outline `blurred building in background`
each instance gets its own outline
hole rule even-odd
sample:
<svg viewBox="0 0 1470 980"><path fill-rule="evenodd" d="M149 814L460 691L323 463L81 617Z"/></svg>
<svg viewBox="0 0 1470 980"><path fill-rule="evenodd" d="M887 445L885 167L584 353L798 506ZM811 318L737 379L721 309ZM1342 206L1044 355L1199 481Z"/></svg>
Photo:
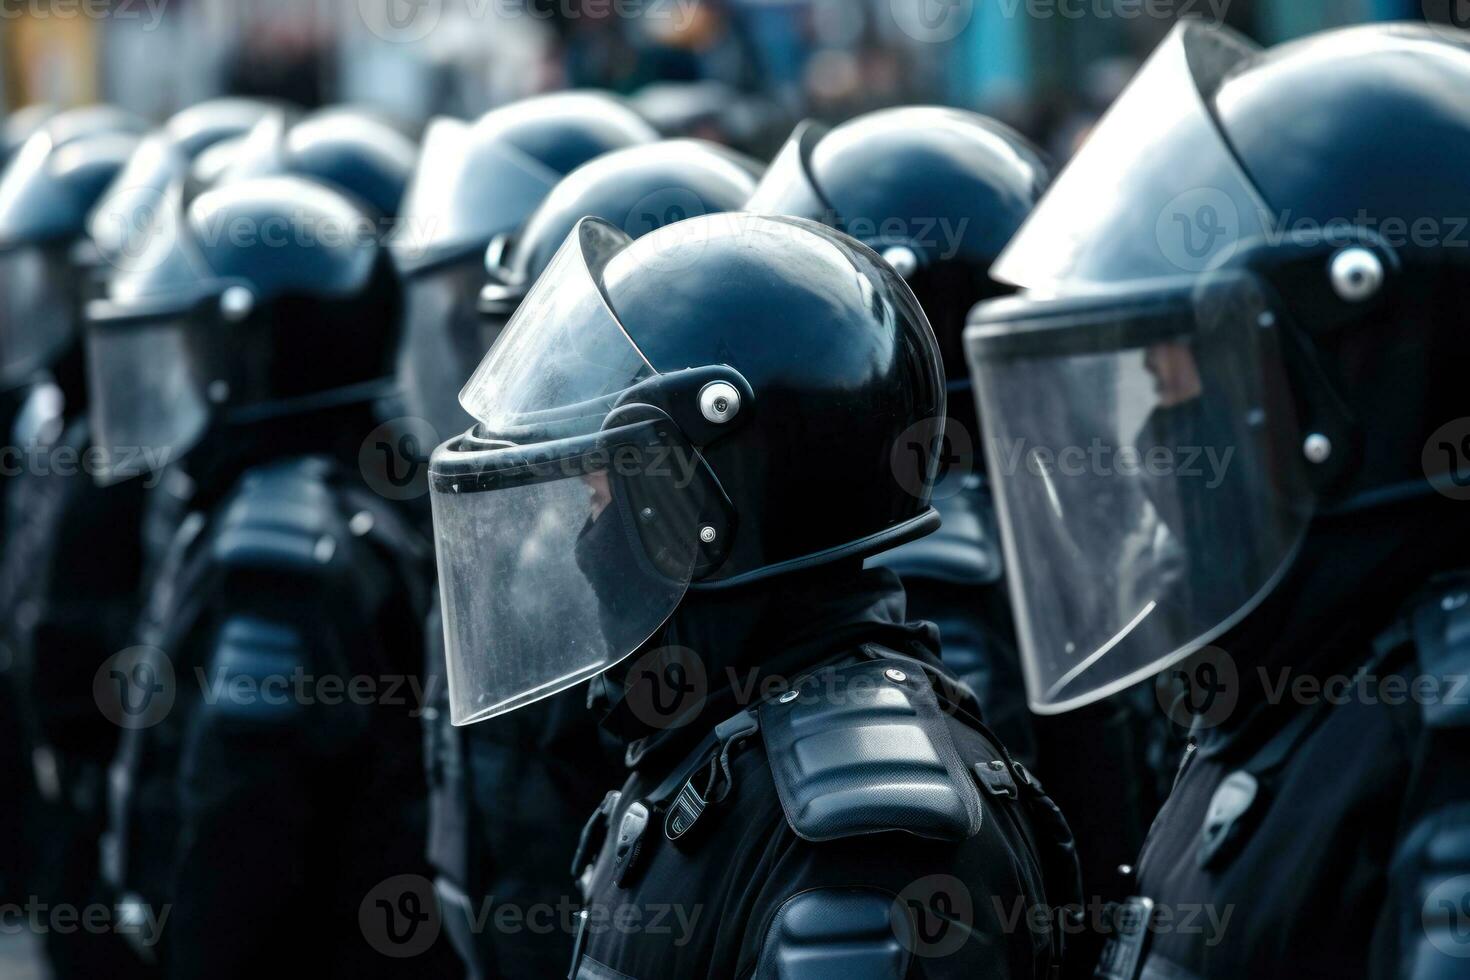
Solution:
<svg viewBox="0 0 1470 980"><path fill-rule="evenodd" d="M980 109L1010 120L1064 157L1177 15L1221 18L1267 44L1337 24L1425 16L1423 0L949 0L0 0L0 92L9 108L38 101L69 104L105 99L157 118L202 98L228 93L276 96L309 107L331 102L370 103L412 124L439 112L469 117L526 94L569 86L595 86L632 94L657 85L661 110L706 118L717 113L720 92L744 108L747 126L810 114L836 119L889 103L934 102Z"/></svg>

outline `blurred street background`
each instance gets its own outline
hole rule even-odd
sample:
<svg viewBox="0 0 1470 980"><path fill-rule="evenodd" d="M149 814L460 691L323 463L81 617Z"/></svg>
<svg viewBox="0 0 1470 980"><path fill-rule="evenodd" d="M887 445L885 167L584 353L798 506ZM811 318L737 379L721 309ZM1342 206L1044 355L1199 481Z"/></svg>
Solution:
<svg viewBox="0 0 1470 980"><path fill-rule="evenodd" d="M719 0L0 0L0 96L10 109L36 101L67 105L106 100L159 120L190 103L221 94L273 95L308 108L339 102L371 104L414 127L436 113L473 117L499 104L534 93L568 87L599 87L635 96L650 115L709 116L703 123L758 151L781 141L791 118L812 115L835 119L889 104L931 102L975 109L1006 119L1063 158L1177 16L1190 15L1226 21L1267 44L1328 27L1372 20L1423 18L1438 0Z"/></svg>

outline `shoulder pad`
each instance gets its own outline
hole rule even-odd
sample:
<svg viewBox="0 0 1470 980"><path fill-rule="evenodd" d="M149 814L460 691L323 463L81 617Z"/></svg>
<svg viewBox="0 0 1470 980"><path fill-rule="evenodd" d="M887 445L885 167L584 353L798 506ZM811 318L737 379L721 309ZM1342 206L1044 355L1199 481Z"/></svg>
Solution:
<svg viewBox="0 0 1470 980"><path fill-rule="evenodd" d="M805 891L787 900L778 910L764 938L753 980L773 980L790 977L822 980L901 980L908 972L912 953L896 937L892 923L893 900L873 890L833 888Z"/></svg>
<svg viewBox="0 0 1470 980"><path fill-rule="evenodd" d="M285 572L313 570L331 563L344 536L339 513L322 461L309 459L276 464L249 472L223 506L212 546L212 558L222 566L240 570Z"/></svg>
<svg viewBox="0 0 1470 980"><path fill-rule="evenodd" d="M820 671L761 708L760 725L772 774L786 817L797 836L809 841L823 841L898 830L931 839L959 841L978 833L982 815L978 791L961 760L928 677L918 665L898 660L880 660Z"/></svg>
<svg viewBox="0 0 1470 980"><path fill-rule="evenodd" d="M1418 600L1408 619L1420 671L1439 682L1438 696L1420 699L1425 724L1432 728L1470 727L1470 577L1459 576L1436 583L1436 587Z"/></svg>
<svg viewBox="0 0 1470 980"><path fill-rule="evenodd" d="M246 724L252 727L288 725L300 715L303 707L293 687L298 678L310 674L309 643L291 624L238 614L221 624L208 660L208 671L204 678L203 705L209 716Z"/></svg>
<svg viewBox="0 0 1470 980"><path fill-rule="evenodd" d="M870 562L870 566L888 568L905 580L920 579L969 586L983 586L999 581L1003 573L1003 561L994 527L993 504L988 491L983 489L967 489L959 493L933 502L943 521L938 531L875 557Z"/></svg>

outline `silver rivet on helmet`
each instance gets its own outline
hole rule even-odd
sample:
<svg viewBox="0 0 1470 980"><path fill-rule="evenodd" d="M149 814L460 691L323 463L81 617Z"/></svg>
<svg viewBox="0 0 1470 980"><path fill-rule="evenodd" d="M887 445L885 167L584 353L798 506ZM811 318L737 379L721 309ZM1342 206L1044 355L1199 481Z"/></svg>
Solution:
<svg viewBox="0 0 1470 980"><path fill-rule="evenodd" d="M1314 464L1323 464L1331 457L1333 450L1331 440L1325 435L1320 433L1312 433L1306 437L1303 446L1303 452L1308 461Z"/></svg>
<svg viewBox="0 0 1470 980"><path fill-rule="evenodd" d="M720 381L707 384L700 392L699 401L702 414L707 421L717 424L727 423L736 416L741 406L741 394L731 383Z"/></svg>
<svg viewBox="0 0 1470 980"><path fill-rule="evenodd" d="M1353 247L1338 252L1331 261L1330 274L1333 289L1342 300L1349 302L1362 302L1372 297L1382 288L1385 277L1385 270L1381 259L1371 250L1361 247Z"/></svg>
<svg viewBox="0 0 1470 980"><path fill-rule="evenodd" d="M896 668L890 668L885 671L885 676L891 681L897 683L901 683L908 679L905 672Z"/></svg>
<svg viewBox="0 0 1470 980"><path fill-rule="evenodd" d="M255 295L246 287L237 285L226 288L220 296L220 307L221 315L229 322L236 323L245 320L253 311L255 304Z"/></svg>
<svg viewBox="0 0 1470 980"><path fill-rule="evenodd" d="M799 696L797 691L793 690L788 690L781 694L778 699L781 704L789 703L795 700Z"/></svg>
<svg viewBox="0 0 1470 980"><path fill-rule="evenodd" d="M705 526L700 529L699 536L701 541L706 544L713 543L717 537L717 532L715 528L711 526Z"/></svg>
<svg viewBox="0 0 1470 980"><path fill-rule="evenodd" d="M898 275L906 280L910 279L918 269L919 263L918 257L914 251L907 246L890 246L882 251L882 257L893 269Z"/></svg>

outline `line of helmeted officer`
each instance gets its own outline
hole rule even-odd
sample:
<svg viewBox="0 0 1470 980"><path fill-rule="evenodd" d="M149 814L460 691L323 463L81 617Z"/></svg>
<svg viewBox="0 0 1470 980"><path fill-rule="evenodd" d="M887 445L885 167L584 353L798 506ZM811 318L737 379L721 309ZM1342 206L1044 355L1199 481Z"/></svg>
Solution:
<svg viewBox="0 0 1470 980"><path fill-rule="evenodd" d="M339 111L299 119L282 107L228 99L187 110L154 134L95 135L81 123L118 114L95 109L57 115L25 143L0 183L10 252L5 354L31 389L17 442L36 463L6 485L12 528L4 559L8 623L18 648L37 782L46 804L39 900L81 909L104 903L114 929L48 931L48 959L58 975L255 975L286 960L310 975L378 975L393 972L358 913L384 878L424 871L424 776L413 700L342 696L357 678L405 691L419 689L431 553L409 519L364 481L357 453L391 396L401 305L397 276L382 240L413 170L417 148L397 130L365 114ZM418 965L427 976L451 964L444 948ZM63 473L61 447L86 462Z"/></svg>
<svg viewBox="0 0 1470 980"><path fill-rule="evenodd" d="M1041 976L1059 967L1066 939L1059 922L1019 931L1015 919L1078 898L1071 833L1032 775L979 720L988 717L1034 761L1019 703L988 497L979 474L964 476L939 547L914 546L939 521L928 507L951 424L973 432L974 421L946 423L947 387L965 392L956 352L963 310L1000 290L985 270L1047 181L1046 164L1020 137L981 117L927 109L881 114L841 129L808 161L818 131L804 126L758 190L756 163L701 141L663 141L613 99L573 93L511 106L473 124L435 122L410 185L411 148L375 120L337 113L296 120L279 107L225 102L191 140L169 132L146 138L90 216L82 295L102 292L87 312L94 427L113 454L100 476L111 494L149 484L142 546L147 605L132 645L105 664L94 697L125 735L112 770L103 891L137 928L138 968L189 976L209 962L247 971L263 960L257 937L298 918L338 949L332 970L388 969L383 948L426 955L394 930L429 901L473 975L541 975L563 967L575 940L578 971L630 956L665 961L655 944L599 949L598 908L685 906L697 896L665 890L730 849L705 830L814 845L817 865L855 860L842 841L930 840L917 852L904 845L852 895L843 876L796 868L760 898L799 930L782 940L757 910L739 938L687 934L680 957L727 969L756 955L769 971L803 942L801 918L851 915L854 932L821 937L828 956L945 976L986 962ZM551 366L520 353L512 372L551 379L566 358L597 374L617 352L575 349L591 308L548 309L536 296L580 295L571 249L609 220L632 239L678 224L640 272L649 293L697 286L685 310L638 317L680 345L710 345L709 368L743 359L761 390L781 391L787 358L808 371L787 411L803 426L848 418L828 348L886 329L866 395L876 427L847 434L865 498L843 516L843 467L802 469L786 480L826 479L827 532L767 508L784 481L745 472L798 455L789 421L749 436L724 477L751 496L693 535L716 557L733 541L816 535L814 553L719 574L687 600L625 572L611 520L552 513L543 520L584 525L574 549L584 589L600 574L656 594L614 602L594 617L602 642L563 608L567 585L505 580L521 622L566 621L574 647L607 642L649 664L540 686L532 707L458 733L450 727L481 652L452 639L467 626L455 602L428 611L424 694L434 896L414 889L422 782L395 712L234 696L286 675L379 675L419 668L420 633L402 628L424 612L423 515L391 471L422 465L421 447L480 418L470 384L454 406L451 394L504 329L551 347ZM862 707L827 736L851 747L826 762L863 775L834 793L823 827L719 815L692 780L635 800L639 780L687 776L725 708L753 727L719 746L720 767L754 740L772 685ZM592 872L626 830L662 818L701 821L632 895L623 869L605 894ZM406 199L388 250L375 241L220 239L219 228L296 221L323 227L388 215ZM749 807L803 790L783 768L799 749L770 736L766 763L743 780ZM487 928L486 907L494 903L585 911L546 932ZM759 402L740 371L701 408L707 427ZM909 621L897 568L955 642L945 667L931 627ZM719 428L660 448L691 473ZM605 507L623 491L621 467L577 477ZM384 759L374 780L328 781L356 752ZM694 714L667 718L689 672L705 678ZM867 691L874 680L913 704L913 720L885 727L888 695ZM842 233L733 215L740 209L818 218ZM400 392L378 383L395 342L402 288L404 342L396 352ZM395 842L347 874L331 862L386 837ZM437 533L446 598L460 540ZM356 483L380 448L389 458L372 496ZM941 326L938 342L904 281L911 281ZM689 545L653 537L663 566ZM306 613L343 592L341 618ZM509 636L511 671L537 668ZM912 664L873 674L878 652ZM509 539L486 556L497 567L516 551ZM601 403L559 436L598 423ZM888 939L868 951L869 931L887 920ZM712 495L725 498L717 470L705 470ZM719 798L739 800L730 769ZM376 885L410 882L375 902ZM740 265L754 235L760 261Z"/></svg>
<svg viewBox="0 0 1470 980"><path fill-rule="evenodd" d="M467 427L469 418L452 397L579 219L589 215L606 217L638 234L686 217L735 209L749 197L758 166L752 160L698 139L655 142L645 123L612 98L575 94L534 100L491 113L469 128L448 120L433 123L411 208L405 213L398 255L410 282L407 342L402 362L407 403L439 433ZM566 933L555 930L508 935L483 927L479 915L488 902L551 908L574 901L564 867L587 815L607 788L585 774L616 768L621 758L599 733L582 689L549 699L535 709L460 733L451 726L445 687L434 684L441 697L425 717L431 784L430 851L446 930L474 976L549 975L566 967ZM442 678L442 631L437 607L428 632L438 654L432 669ZM480 202L468 214L478 225L446 235L464 201Z"/></svg>
<svg viewBox="0 0 1470 980"><path fill-rule="evenodd" d="M1467 185L1458 171L1470 148L1470 34L1448 28L1382 24L1333 32L1264 51L1230 31L1192 23L1178 27L1157 50L998 261L993 275L1023 291L977 308L967 335L997 493L1031 705L1057 714L1168 671L1161 699L1192 731L1171 792L1127 878L1133 896L1093 925L1107 937L1099 978L1394 977L1423 979L1465 976L1470 945L1470 817L1466 540L1467 434L1465 296Z"/></svg>
<svg viewBox="0 0 1470 980"><path fill-rule="evenodd" d="M49 937L58 972L92 976L109 957L143 973L253 975L285 961L315 976L458 972L479 976L665 977L1456 976L1470 949L1465 779L1463 503L1470 429L1462 412L1460 294L1470 41L1450 29L1362 27L1263 52L1227 31L1190 23L1170 36L1057 180L1033 146L993 121L950 109L901 109L797 131L769 168L697 139L665 141L616 98L582 93L544 97L427 130L423 152L381 119L232 101L186 113L155 135L109 109L37 117L0 181L1 353L21 447L92 450L101 485L32 471L8 481L1 583L33 777L51 822L40 857L58 901L112 901L138 949ZM422 701L262 696L281 678L409 678Z"/></svg>
<svg viewBox="0 0 1470 980"><path fill-rule="evenodd" d="M578 218L591 216L609 221L633 238L700 215L744 208L804 215L844 226L833 209L806 204L814 196L796 148L810 137L797 137L752 198L750 165L698 143L675 141L614 150L569 173L528 218L523 209L533 188L507 193L536 164L517 153L528 113L502 109L467 130L451 122L431 127L420 181L428 207L407 209L404 229L430 228L450 197L496 204L467 211L480 225L448 245L414 242L427 263L404 251L413 286L405 366L408 403L440 425L465 427L473 401L468 387L455 405L436 410L472 366L465 352L482 350L518 319ZM470 726L461 737L450 725L453 710L435 711L429 721L434 852L444 923L476 975L512 975L563 968L572 922L563 918L539 934L503 933L492 924L493 904L554 911L579 905L568 895L570 880L550 859L581 841L579 864L592 859L613 815L596 783L578 774L618 770L624 758L637 769L650 731L625 698L626 680L615 671L591 679L590 697L581 685ZM863 121L856 141L839 130L833 190L860 194L865 174L869 192L845 226L902 265L943 318L948 379L966 378L958 345L964 314L975 300L1000 291L984 273L1047 181L1046 165L1019 136L980 116L936 110L905 110ZM898 565L914 583L933 582L933 612L947 612L946 633L984 638L954 651L969 679L993 693L984 706L1000 715L1020 701L1016 659L998 649L1007 624L991 597L987 616L962 602L996 583L1000 570L987 498L975 478L964 485L967 512L941 548L914 551ZM700 637L697 672L759 670L760 655L734 648L760 631L791 624L804 607L817 622L829 614L818 609L853 571L854 554L847 554L828 587L767 610L762 588L738 588L730 607L713 617L692 600L681 620ZM1040 804L1046 816L1044 859L1029 851L1021 860L1036 890L1013 898L1030 906L1046 904L1041 879L1049 875L1052 894L1076 892L1069 835L1049 804ZM890 485L896 497L928 497L934 418L916 416L895 452L916 455L902 466L908 485ZM900 602L870 598L838 603L815 633L853 617L848 629L874 628L904 617ZM500 614L545 625L560 615L566 590L548 582L546 592L520 585ZM479 537L501 523L507 536L496 549L480 543L486 564L479 577L492 579L517 535L539 520L526 513L515 520L478 519L472 532ZM758 329L748 317L737 328L720 315L697 317L690 312L664 327L673 334ZM690 245L669 237L664 270L676 282L705 249L703 233ZM986 758L1003 772L987 790L1007 799L1019 796L1009 762ZM753 268L730 282L755 304L764 275ZM737 243L744 234L731 215L715 213L708 226ZM551 318L528 330L576 335L583 327ZM552 359L598 363L602 355L556 349ZM882 571L866 572L874 597L894 588ZM942 227L922 216L947 213L962 201L965 212ZM1039 972L1060 958L1060 940L1053 946L1032 964ZM813 668L840 655L835 649L805 651ZM513 372L554 373L556 368L519 360ZM439 533L441 573L447 550L465 546ZM953 899L948 879L923 901ZM608 619L635 619L617 628L638 632L635 615L609 611ZM477 171L436 162L462 160L484 159ZM897 824L854 831L857 836L905 830ZM729 849L712 840L702 859L717 859ZM702 266L714 277L730 257L724 254ZM554 514L544 519L559 525L580 523L576 515ZM569 292L565 284L541 286L543 297ZM904 943L895 941L896 962L913 956ZM776 573L773 588L805 581ZM710 949L695 945L691 961L710 959ZM676 861L663 868L665 877L688 872ZM485 270L474 246L489 244ZM772 360L783 356L779 343L768 340ZM778 265L788 260L777 248L767 259ZM1026 727L1001 722L1023 740ZM1024 784L1044 800L1028 772ZM537 303L525 315L549 316ZM748 689L738 697L754 708Z"/></svg>

